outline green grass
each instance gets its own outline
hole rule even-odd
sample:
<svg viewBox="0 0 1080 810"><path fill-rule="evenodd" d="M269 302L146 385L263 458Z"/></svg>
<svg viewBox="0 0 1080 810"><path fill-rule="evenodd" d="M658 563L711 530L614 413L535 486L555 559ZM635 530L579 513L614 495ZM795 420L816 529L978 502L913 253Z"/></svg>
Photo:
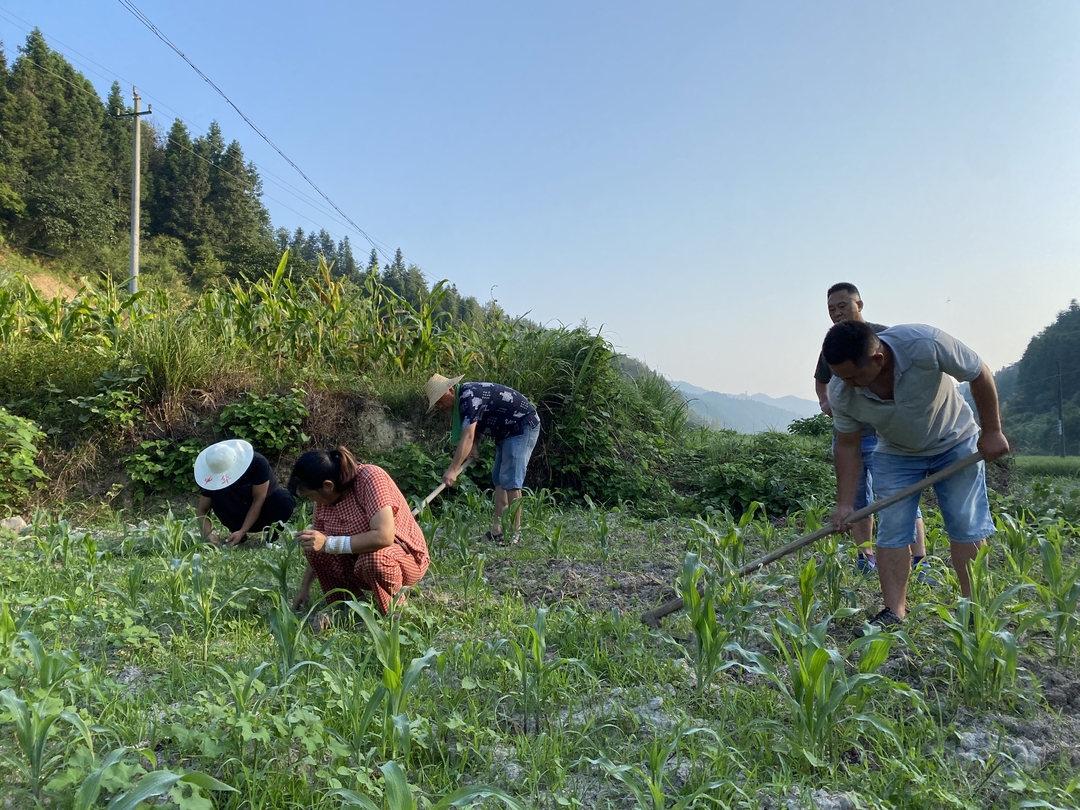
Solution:
<svg viewBox="0 0 1080 810"><path fill-rule="evenodd" d="M1016 468L1028 476L1044 476L1080 478L1080 456L1015 456Z"/></svg>
<svg viewBox="0 0 1080 810"><path fill-rule="evenodd" d="M376 807L410 808L405 780L426 808L465 786L500 788L482 807L652 808L814 806L844 793L855 806L908 809L950 806L1012 808L1036 796L1047 807L1075 807L1080 796L1070 752L1080 746L1074 706L1045 703L1037 683L1075 682L1080 649L1075 629L1055 640L1062 605L1076 606L1067 584L1080 573L1078 527L1049 518L1008 518L1011 535L995 548L981 586L1001 604L983 606L972 638L963 637L967 623L942 621L956 609L955 581L940 563L941 590L912 585L904 632L861 641L862 617L877 610L877 584L855 575L846 538L800 552L732 588L715 578L691 617L676 613L659 633L643 627L639 614L671 595L688 553L694 582L730 569L730 557L756 556L802 532L818 516L788 515L780 528L759 520L645 521L626 509L603 512L607 538L600 545L596 510L557 509L547 497L525 500L523 545L493 548L479 542L491 505L477 495L449 498L421 518L434 564L395 621L343 610L332 633L313 636L286 607L303 571L293 547L218 550L196 544L193 517L157 517L141 528L119 517L86 535L73 524L40 514L31 533L0 538L0 686L40 743L29 760L15 736L14 716L0 708L0 807L21 807L75 808L78 789L112 756L117 763L101 773L99 806L152 777L192 806L250 810L368 806L348 799L364 796ZM695 642L694 627L707 614L721 615L733 646L705 651ZM959 648L1011 674L972 688ZM928 510L930 553L948 554L937 513ZM1055 552L1053 582L1043 578L1041 547ZM1042 751L1038 766L1023 760L1024 745Z"/></svg>

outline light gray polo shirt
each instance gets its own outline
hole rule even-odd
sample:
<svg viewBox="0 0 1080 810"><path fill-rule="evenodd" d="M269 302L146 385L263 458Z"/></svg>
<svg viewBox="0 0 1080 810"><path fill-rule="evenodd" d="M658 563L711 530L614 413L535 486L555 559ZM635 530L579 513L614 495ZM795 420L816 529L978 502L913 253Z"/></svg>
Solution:
<svg viewBox="0 0 1080 810"><path fill-rule="evenodd" d="M978 432L973 413L958 391L952 379L970 382L981 374L982 361L974 351L940 329L920 324L896 325L876 335L892 351L894 359L894 399L883 400L866 388L849 387L837 376L829 382L829 394L834 416L834 429L840 433L857 433L862 423L871 424L879 436L878 451L903 455L937 455Z"/></svg>

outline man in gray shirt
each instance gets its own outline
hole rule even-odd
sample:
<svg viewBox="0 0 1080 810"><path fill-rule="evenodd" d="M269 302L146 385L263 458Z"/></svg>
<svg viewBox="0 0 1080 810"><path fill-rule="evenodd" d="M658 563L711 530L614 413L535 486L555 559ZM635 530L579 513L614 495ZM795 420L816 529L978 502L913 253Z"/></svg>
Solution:
<svg viewBox="0 0 1080 810"><path fill-rule="evenodd" d="M866 321L863 315L863 301L857 286L848 282L841 282L831 286L827 292L827 304L829 317L834 324L849 320L867 323L876 334L886 330L886 326ZM863 472L859 480L854 508L858 510L868 505L874 497L872 459L877 443L876 432L872 426L864 425L861 446ZM851 533L857 548L856 568L861 573L869 574L877 568L872 548L873 516L854 524ZM930 574L930 567L926 559L925 528L921 513L917 511L915 525L915 541L912 547L912 568L918 582L930 585L937 584ZM822 412L832 417L832 409L829 400L828 385L834 375L820 353L814 375L816 393Z"/></svg>
<svg viewBox="0 0 1080 810"><path fill-rule="evenodd" d="M896 326L877 334L864 322L847 321L834 325L827 334L821 351L835 378L828 385L836 435L837 504L831 522L842 530L848 529L862 463L860 452L861 424L873 425L879 438L873 465L876 495L886 497L980 449L988 462L1008 453L1010 448L1001 428L996 389L991 372L974 351L941 330L920 324ZM981 461L935 486L962 595L971 598L969 565L994 529L986 496L985 466ZM884 626L900 622L906 613L906 597L918 496L913 496L880 512L877 543L877 564L885 607L871 622ZM949 377L968 382L982 425L982 436L970 409Z"/></svg>

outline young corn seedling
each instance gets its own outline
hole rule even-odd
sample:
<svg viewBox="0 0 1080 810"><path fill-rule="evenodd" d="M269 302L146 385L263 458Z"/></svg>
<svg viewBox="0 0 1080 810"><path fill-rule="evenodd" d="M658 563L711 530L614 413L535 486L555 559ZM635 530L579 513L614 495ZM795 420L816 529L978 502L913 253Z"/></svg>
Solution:
<svg viewBox="0 0 1080 810"><path fill-rule="evenodd" d="M208 658L210 640L215 634L221 614L240 596L252 590L262 590L244 586L223 597L219 596L217 590L217 573L210 574L208 582L203 570L200 555L196 555L192 558L191 573L191 592L182 596L183 601L194 618L193 622L201 636L202 644L202 659L205 663Z"/></svg>
<svg viewBox="0 0 1080 810"><path fill-rule="evenodd" d="M736 649L745 662L740 666L765 678L775 686L790 715L785 721L763 720L755 722L780 736L778 751L816 767L826 767L834 761L840 751L860 744L852 726L873 728L894 745L899 746L899 736L884 716L865 712L866 701L877 688L887 686L894 692L907 694L914 702L919 698L909 687L888 680L875 672L887 657L894 635L877 633L856 640L846 650L847 657L862 651L857 672L848 673L843 655L828 646L827 629L831 616L806 630L786 616L780 616L776 621L769 637L783 667L782 671L766 655L741 648Z"/></svg>
<svg viewBox="0 0 1080 810"><path fill-rule="evenodd" d="M1009 628L1011 621L1018 619L1021 633L1038 617L1019 616L1009 608L1010 601L1029 586L1022 583L1012 585L997 595L992 595L993 582L987 563L988 547L982 549L970 567L972 599L960 598L953 615L945 606L938 605L933 608L948 630L943 643L950 656L948 663L956 676L963 699L970 705L983 706L997 704L1004 696L1012 700L1020 695L1015 689L1018 665L1018 652L1016 636Z"/></svg>
<svg viewBox="0 0 1080 810"><path fill-rule="evenodd" d="M167 795L183 807L208 807L212 805L201 791L238 792L234 788L202 772L191 772L179 775L167 770L154 770L141 776L136 784L115 794L108 805L108 810L131 810L160 802L152 801ZM90 810L98 805L98 800L107 772L119 764L127 752L127 748L122 747L109 752L99 768L85 778L77 792L72 806L73 810ZM152 753L143 753L155 764ZM191 796L185 796L183 790L191 791Z"/></svg>
<svg viewBox="0 0 1080 810"><path fill-rule="evenodd" d="M22 758L13 757L5 753L0 754L8 766L21 773L35 799L40 801L42 788L46 779L64 759L64 753L49 745L51 733L56 722L62 719L77 730L92 753L93 747L90 731L85 722L77 714L56 709L57 702L46 696L32 703L21 700L11 688L0 691L0 703L6 710L15 729L15 741Z"/></svg>
<svg viewBox="0 0 1080 810"><path fill-rule="evenodd" d="M42 644L31 631L23 631L17 635L29 654L31 667L38 681L37 694L43 699L48 698L56 688L80 670L80 665L75 655L71 651L61 650L46 653Z"/></svg>
<svg viewBox="0 0 1080 810"><path fill-rule="evenodd" d="M330 792L329 796L342 799L342 810L417 810L418 804L404 772L396 761L392 760L379 767L385 780L382 801L378 803L354 790L337 789ZM437 802L427 805L432 810L446 810L453 807L469 807L482 800L495 799L511 810L524 810L524 806L500 789L485 785L471 785L459 788Z"/></svg>
<svg viewBox="0 0 1080 810"><path fill-rule="evenodd" d="M528 734L529 720L532 716L534 733L539 733L540 720L546 706L550 711L549 699L551 691L549 681L557 670L567 666L575 666L587 675L592 675L584 661L574 658L559 658L548 661L546 628L547 608L538 608L534 622L531 626L523 626L525 637L523 643L510 638L509 643L513 658L509 661L504 661L504 665L514 674L520 685L519 695L523 721L524 732Z"/></svg>
<svg viewBox="0 0 1080 810"><path fill-rule="evenodd" d="M581 761L599 767L610 777L622 782L630 791L641 810L689 810L703 804L715 805L717 792L724 786L730 784L726 779L705 783L687 793L679 795L669 782L670 760L678 757L683 740L695 735L706 735L716 742L720 740L713 729L700 727L687 729L679 728L671 738L656 738L646 748L647 761L644 767L637 765L617 765L607 757L585 758Z"/></svg>
<svg viewBox="0 0 1080 810"><path fill-rule="evenodd" d="M368 630L376 654L382 666L382 681L371 697L361 724L365 729L381 707L383 716L382 747L384 754L396 755L398 751L408 760L411 744L411 725L405 711L409 696L416 687L422 672L436 661L439 652L430 647L423 656L412 659L406 668L402 654L400 615L396 610L391 613L389 630L384 629L368 605L349 600L348 607L360 616Z"/></svg>
<svg viewBox="0 0 1080 810"><path fill-rule="evenodd" d="M1043 616L1051 631L1054 642L1055 655L1059 661L1066 662L1076 653L1080 639L1080 615L1077 608L1080 603L1080 560L1070 569L1066 567L1064 550L1065 540L1060 530L1054 528L1047 532L1047 536L1039 540L1039 545L1044 583L1036 583L1036 590L1044 608Z"/></svg>
<svg viewBox="0 0 1080 810"><path fill-rule="evenodd" d="M696 695L700 697L718 673L732 665L731 661L723 664L723 655L729 640L729 632L727 622L718 622L716 605L717 587L711 572L702 564L696 554L686 554L679 584L680 592L695 635L694 655L692 660L695 676Z"/></svg>

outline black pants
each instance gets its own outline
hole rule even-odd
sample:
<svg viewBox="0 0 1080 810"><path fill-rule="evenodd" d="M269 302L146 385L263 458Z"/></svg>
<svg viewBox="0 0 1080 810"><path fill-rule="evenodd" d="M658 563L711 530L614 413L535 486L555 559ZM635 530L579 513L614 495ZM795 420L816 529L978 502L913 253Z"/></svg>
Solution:
<svg viewBox="0 0 1080 810"><path fill-rule="evenodd" d="M287 489L279 488L270 493L264 502L256 522L249 528L248 533L255 533L260 532L279 521L286 522L290 520L295 506L295 499ZM231 516L236 524L228 522L219 515L217 516L231 532L240 530L246 515L241 515L238 520L235 516Z"/></svg>

